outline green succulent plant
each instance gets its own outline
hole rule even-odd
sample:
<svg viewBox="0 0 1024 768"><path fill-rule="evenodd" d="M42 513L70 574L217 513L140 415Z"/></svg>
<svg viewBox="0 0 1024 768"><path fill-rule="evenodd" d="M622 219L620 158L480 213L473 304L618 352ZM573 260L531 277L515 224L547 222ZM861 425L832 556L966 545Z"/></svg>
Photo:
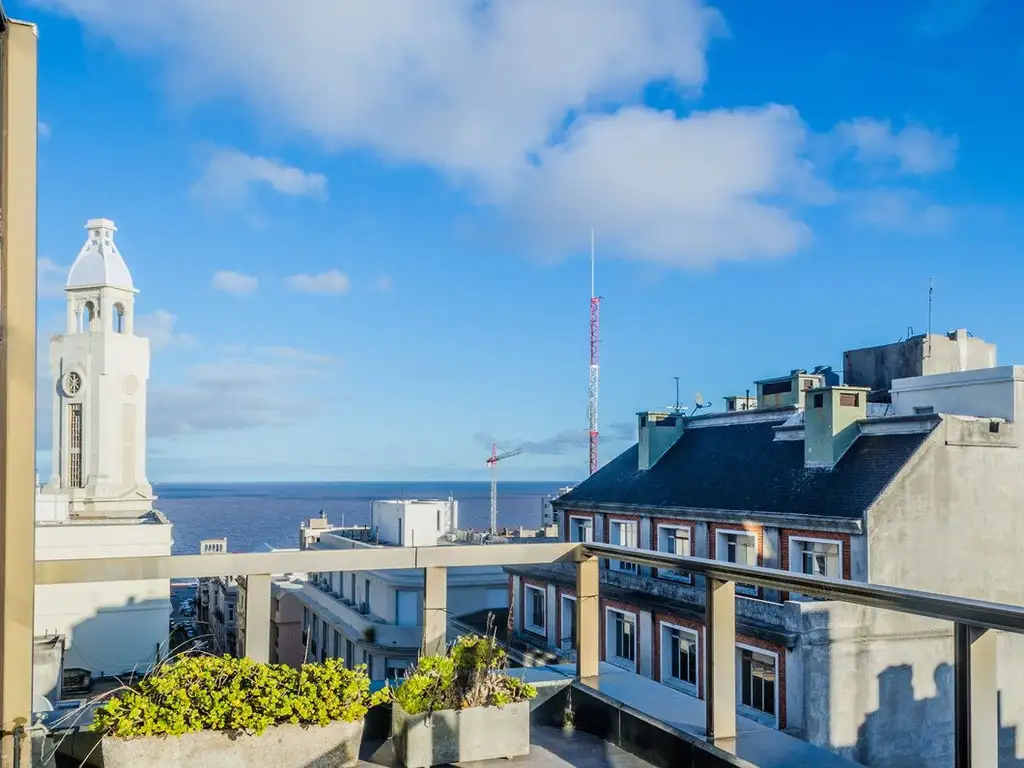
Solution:
<svg viewBox="0 0 1024 768"><path fill-rule="evenodd" d="M418 714L449 709L463 709L481 706L503 706L530 700L536 695L535 687L503 672L507 667L507 656L492 637L469 635L459 638L445 654L421 657L406 673L403 679L385 689L386 694L409 714Z"/></svg>
<svg viewBox="0 0 1024 768"><path fill-rule="evenodd" d="M239 731L260 734L268 727L285 723L325 726L335 721L361 721L369 708L388 698L386 690L371 694L365 665L348 670L340 659L330 659L322 663L302 665L301 669L229 657L195 656L182 658L161 667L138 684L97 708L91 729L114 737L127 739L155 735L177 735L205 730Z"/></svg>

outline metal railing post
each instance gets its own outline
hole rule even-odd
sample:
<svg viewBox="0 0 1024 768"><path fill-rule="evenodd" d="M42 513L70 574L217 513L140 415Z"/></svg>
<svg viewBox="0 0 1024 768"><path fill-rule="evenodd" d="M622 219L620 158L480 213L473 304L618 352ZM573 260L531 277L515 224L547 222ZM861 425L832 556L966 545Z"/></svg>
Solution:
<svg viewBox="0 0 1024 768"><path fill-rule="evenodd" d="M998 768L998 726L997 633L991 630L978 629L958 622L954 627L955 688L954 695L955 768Z"/></svg>
<svg viewBox="0 0 1024 768"><path fill-rule="evenodd" d="M244 577L244 593L245 604L242 619L244 623L244 649L246 657L258 662L270 663L271 579L270 574L252 574Z"/></svg>
<svg viewBox="0 0 1024 768"><path fill-rule="evenodd" d="M0 348L0 408L4 425L0 431L0 654L0 718L3 727L2 762L4 766L29 766L31 759L31 740L23 730L31 718L34 633L34 561L36 337L36 148L38 129L37 106L37 29L32 25L0 19L0 140Z"/></svg>
<svg viewBox="0 0 1024 768"><path fill-rule="evenodd" d="M577 654L576 673L578 678L585 678L597 676L599 672L600 648L599 558L589 555L581 548L576 555L576 593L577 597L575 605L576 616Z"/></svg>
<svg viewBox="0 0 1024 768"><path fill-rule="evenodd" d="M423 632L422 654L427 656L441 654L445 651L447 644L447 567L434 566L424 568L425 578Z"/></svg>
<svg viewBox="0 0 1024 768"><path fill-rule="evenodd" d="M705 658L706 682L705 688L706 720L706 734L709 741L736 738L736 643L735 620L735 582L723 581L708 577L706 581L706 645Z"/></svg>

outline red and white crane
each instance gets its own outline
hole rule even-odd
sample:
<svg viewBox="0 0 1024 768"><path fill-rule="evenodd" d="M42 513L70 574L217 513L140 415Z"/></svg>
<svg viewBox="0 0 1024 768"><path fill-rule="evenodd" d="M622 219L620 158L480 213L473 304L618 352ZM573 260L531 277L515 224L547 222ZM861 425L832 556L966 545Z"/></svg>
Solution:
<svg viewBox="0 0 1024 768"><path fill-rule="evenodd" d="M497 534L497 465L499 461L521 454L524 450L521 448L499 452L496 442L492 444L492 451L486 462L490 472L490 534Z"/></svg>

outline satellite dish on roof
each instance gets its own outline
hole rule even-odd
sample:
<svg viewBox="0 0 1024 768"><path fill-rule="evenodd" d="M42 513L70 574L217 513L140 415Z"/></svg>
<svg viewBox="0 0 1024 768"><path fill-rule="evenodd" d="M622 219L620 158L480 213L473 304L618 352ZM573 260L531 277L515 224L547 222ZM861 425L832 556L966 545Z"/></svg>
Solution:
<svg viewBox="0 0 1024 768"><path fill-rule="evenodd" d="M703 396L700 392L696 392L694 396L694 406L693 410L690 415L691 416L703 408L708 407L712 404L710 403L705 403Z"/></svg>

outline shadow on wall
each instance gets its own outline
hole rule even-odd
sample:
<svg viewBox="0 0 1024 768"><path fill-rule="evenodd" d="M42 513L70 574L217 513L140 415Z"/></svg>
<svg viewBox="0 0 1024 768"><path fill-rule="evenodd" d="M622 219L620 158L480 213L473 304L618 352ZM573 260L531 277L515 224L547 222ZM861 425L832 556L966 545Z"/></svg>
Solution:
<svg viewBox="0 0 1024 768"><path fill-rule="evenodd" d="M915 699L912 668L910 664L888 667L878 677L879 708L868 715L858 730L858 740L853 757L867 766L886 768L906 765L905 755L917 755L921 766L952 766L954 746L954 670L950 664L940 664L934 671L936 695L930 698ZM1017 726L1002 726L1002 696L1000 692L998 706L1000 768L1024 768L1024 759L1016 758Z"/></svg>
<svg viewBox="0 0 1024 768"><path fill-rule="evenodd" d="M70 630L69 646L65 658L65 666L88 668L95 678L119 676L150 669L167 653L170 633L168 604L159 600L137 600L130 597L126 602L116 606L105 606L98 609L95 614L74 624Z"/></svg>

